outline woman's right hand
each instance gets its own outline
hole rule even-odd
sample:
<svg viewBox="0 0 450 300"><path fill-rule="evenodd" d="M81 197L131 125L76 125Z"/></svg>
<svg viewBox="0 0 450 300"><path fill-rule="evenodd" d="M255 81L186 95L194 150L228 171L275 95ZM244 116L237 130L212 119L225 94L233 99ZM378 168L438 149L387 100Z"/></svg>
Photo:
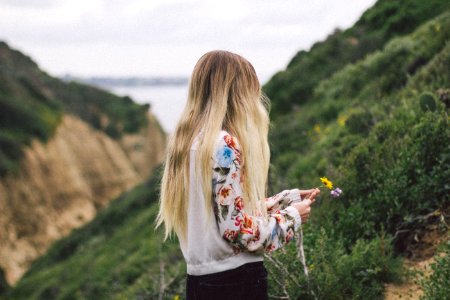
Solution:
<svg viewBox="0 0 450 300"><path fill-rule="evenodd" d="M301 217L302 221L302 223L306 223L308 220L310 216L311 210L311 204L315 202L315 197L320 193L320 189L313 189L309 194L308 198L302 201L298 202L293 202L291 205L297 209Z"/></svg>

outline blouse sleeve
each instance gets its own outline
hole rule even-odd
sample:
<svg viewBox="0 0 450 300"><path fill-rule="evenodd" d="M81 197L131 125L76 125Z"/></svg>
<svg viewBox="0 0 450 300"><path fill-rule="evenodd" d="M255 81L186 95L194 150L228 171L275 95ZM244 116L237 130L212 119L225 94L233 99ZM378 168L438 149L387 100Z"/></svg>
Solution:
<svg viewBox="0 0 450 300"><path fill-rule="evenodd" d="M271 197L265 199L268 209L267 218L247 214L244 210L242 186L243 179L241 175L241 153L239 145L235 137L226 134L216 142L212 158L213 164L213 180L212 184L214 211L221 236L232 245L235 252L245 251L254 252L271 252L282 247L292 239L295 231L301 225L301 218L297 209L287 205L293 201L300 200L300 195L296 196L298 190L285 190Z"/></svg>
<svg viewBox="0 0 450 300"><path fill-rule="evenodd" d="M269 197L265 199L266 203L267 212L270 213L279 213L279 211L286 208L291 204L294 202L302 201L303 200L300 194L300 190L296 189L291 189L293 190L285 190L273 196Z"/></svg>

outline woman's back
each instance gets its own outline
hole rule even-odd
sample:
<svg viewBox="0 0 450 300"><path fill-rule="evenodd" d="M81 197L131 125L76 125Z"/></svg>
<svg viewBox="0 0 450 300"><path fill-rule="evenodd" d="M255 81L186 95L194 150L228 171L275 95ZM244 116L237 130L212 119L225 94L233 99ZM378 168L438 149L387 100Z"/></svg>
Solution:
<svg viewBox="0 0 450 300"><path fill-rule="evenodd" d="M257 255L246 252L237 253L236 249L231 246L220 234L218 226L208 226L207 220L210 216L206 215L205 210L205 202L202 185L199 174L196 174L195 167L195 161L199 143L201 143L201 134L198 134L190 150L190 168L189 172L190 176L190 190L189 194L187 234L185 241L180 238L180 245L187 264L187 273L193 275L199 275L213 273L235 268L247 262L262 261L263 257L262 254ZM223 145L224 138L231 136L227 131L221 130L216 141L215 154ZM213 174L213 164L218 163L211 158L211 171Z"/></svg>

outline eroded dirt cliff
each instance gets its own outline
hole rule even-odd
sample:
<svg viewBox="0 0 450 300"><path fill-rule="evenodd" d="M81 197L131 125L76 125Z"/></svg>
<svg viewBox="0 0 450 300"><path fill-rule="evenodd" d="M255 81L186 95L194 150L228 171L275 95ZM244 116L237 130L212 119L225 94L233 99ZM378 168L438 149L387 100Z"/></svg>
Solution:
<svg viewBox="0 0 450 300"><path fill-rule="evenodd" d="M21 163L18 175L8 175L0 180L0 266L5 272L8 283L13 285L23 274L35 259L46 251L53 241L66 235L73 229L91 220L99 210L106 206L114 197L137 184L150 175L153 169L163 158L166 140L164 133L153 115L148 115L148 126L136 134L125 135L119 140L114 140L102 132L94 129L76 116L66 114L53 137L46 144L33 139L31 146L25 149L25 156Z"/></svg>

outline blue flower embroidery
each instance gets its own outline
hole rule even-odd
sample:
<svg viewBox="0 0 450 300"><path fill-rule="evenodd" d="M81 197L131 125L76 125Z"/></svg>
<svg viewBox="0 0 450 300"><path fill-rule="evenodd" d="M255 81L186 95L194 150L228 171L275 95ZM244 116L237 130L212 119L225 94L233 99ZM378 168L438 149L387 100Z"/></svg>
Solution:
<svg viewBox="0 0 450 300"><path fill-rule="evenodd" d="M216 159L220 167L229 167L233 161L234 157L234 153L232 149L230 147L226 146L225 146L221 148L216 152Z"/></svg>

